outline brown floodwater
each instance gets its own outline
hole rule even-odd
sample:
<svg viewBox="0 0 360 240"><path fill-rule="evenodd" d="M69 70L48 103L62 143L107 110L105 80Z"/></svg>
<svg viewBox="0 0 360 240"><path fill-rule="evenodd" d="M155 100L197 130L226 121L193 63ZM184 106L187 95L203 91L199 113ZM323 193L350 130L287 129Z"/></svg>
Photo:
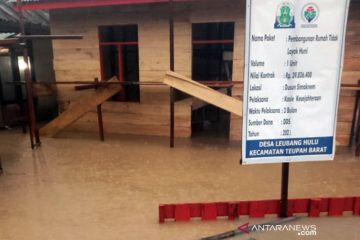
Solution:
<svg viewBox="0 0 360 240"><path fill-rule="evenodd" d="M162 203L179 203L250 200L279 198L281 164L239 166L240 143L232 143L220 138L201 138L176 140L176 147L170 150L167 138L117 135L106 135L106 142L99 142L97 134L83 134L66 132L54 139L42 139L43 144L40 149L30 150L28 137L15 130L0 132L0 152L4 174L0 176L0 240L85 239L146 239L151 240L160 239L179 240L196 239L230 230L246 222L252 224L272 221L271 217L260 219L250 219L243 217L235 221L221 220L205 222L195 220L186 223L172 222L158 225L158 205ZM289 198L300 198L360 195L360 158L354 156L353 150L339 147L335 161L290 164ZM356 240L360 239L360 218L348 215L343 217L300 218L293 224L315 224L317 228L317 236L300 237L295 232L280 232L254 233L240 236L233 239L248 239L252 237L257 240L294 239L337 239Z"/></svg>

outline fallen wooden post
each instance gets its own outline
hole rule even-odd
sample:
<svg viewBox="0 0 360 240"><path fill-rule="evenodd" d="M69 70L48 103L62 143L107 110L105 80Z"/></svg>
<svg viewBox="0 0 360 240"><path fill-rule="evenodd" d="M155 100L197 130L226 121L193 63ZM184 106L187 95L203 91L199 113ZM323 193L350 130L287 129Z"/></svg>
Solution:
<svg viewBox="0 0 360 240"><path fill-rule="evenodd" d="M115 84L110 84L103 86L99 87L95 92L91 92L82 97L80 100L70 105L70 107L56 118L42 128L40 130L40 135L46 137L54 137L57 133L77 120L86 113L94 109L101 104L117 93L122 90L122 86ZM113 77L107 82L114 82L118 81L117 77Z"/></svg>
<svg viewBox="0 0 360 240"><path fill-rule="evenodd" d="M187 78L181 75L171 71L167 72L167 73L163 82L168 85L183 92L207 102L220 108L235 114L242 117L242 107L243 103L241 100L228 96L206 86L197 82Z"/></svg>

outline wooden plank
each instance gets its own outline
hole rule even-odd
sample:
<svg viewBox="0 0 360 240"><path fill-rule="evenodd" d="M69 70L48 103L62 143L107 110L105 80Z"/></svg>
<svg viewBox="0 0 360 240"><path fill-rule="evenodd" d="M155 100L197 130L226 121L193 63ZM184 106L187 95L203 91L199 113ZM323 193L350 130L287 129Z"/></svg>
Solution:
<svg viewBox="0 0 360 240"><path fill-rule="evenodd" d="M117 93L122 89L121 85L106 85L108 86L103 86L98 89L83 96L80 100L75 103L71 104L68 109L52 121L42 128L40 130L40 135L47 137L54 137L57 133L77 120L86 113L94 109L99 105ZM110 82L114 82L118 81L116 77L114 77L108 81Z"/></svg>
<svg viewBox="0 0 360 240"><path fill-rule="evenodd" d="M336 145L339 146L347 146L349 143L350 135L342 134L337 134L336 137Z"/></svg>
<svg viewBox="0 0 360 240"><path fill-rule="evenodd" d="M341 90L356 91L360 91L360 87L352 86L343 86L342 85Z"/></svg>
<svg viewBox="0 0 360 240"><path fill-rule="evenodd" d="M172 87L177 89L190 95L198 98L209 103L239 116L242 116L242 101L232 97L228 96L210 88L204 85L189 79L181 75L174 72L168 71L165 77L164 83Z"/></svg>
<svg viewBox="0 0 360 240"><path fill-rule="evenodd" d="M355 104L356 98L354 97L349 97L343 96L345 97L340 97L339 105L339 109L344 109L353 110L355 106Z"/></svg>
<svg viewBox="0 0 360 240"><path fill-rule="evenodd" d="M345 97L352 97L350 96L355 97L356 95L356 91L352 91L346 90L341 89L340 94L340 98Z"/></svg>
<svg viewBox="0 0 360 240"><path fill-rule="evenodd" d="M360 80L360 72L356 71L343 71L342 77L342 81L340 82L347 84L357 84L358 80Z"/></svg>
<svg viewBox="0 0 360 240"><path fill-rule="evenodd" d="M158 104L121 102L115 102L107 101L102 104L103 111L104 131L108 133L139 135L169 136L169 103ZM175 103L175 137L191 137L191 101L183 100ZM80 119L70 126L65 129L68 131L97 132L97 116L95 110L93 110L83 115Z"/></svg>
<svg viewBox="0 0 360 240"><path fill-rule="evenodd" d="M103 114L103 118L104 122L108 123L112 123L121 125L126 124L130 124L135 125L139 127L139 131L141 131L141 125L153 125L154 127L162 125L169 125L170 120L168 116L152 114L153 115L137 113L139 114L124 113L120 114L117 113L107 112ZM97 124L97 112L90 111L83 116L79 122L92 122ZM183 116L176 116L176 120L175 124L178 126L190 126L191 120L189 116L181 115ZM189 111L190 113L190 108Z"/></svg>
<svg viewBox="0 0 360 240"><path fill-rule="evenodd" d="M169 112L169 106L168 102L160 103L161 104L156 103L156 104L151 103L123 102L112 101L108 101L101 105L104 113L117 113L120 115L125 113L134 114L153 115L164 116L168 117L170 113ZM187 99L180 101L176 102L175 107L176 107L175 112L176 116L180 115L181 116L186 116L190 114L191 102L186 101Z"/></svg>
<svg viewBox="0 0 360 240"><path fill-rule="evenodd" d="M360 58L358 57L348 57L350 58L345 58L344 61L344 71L360 71Z"/></svg>
<svg viewBox="0 0 360 240"><path fill-rule="evenodd" d="M347 109L343 109L339 108L338 111L338 117L337 121L346 122L351 122L353 118L353 111Z"/></svg>
<svg viewBox="0 0 360 240"><path fill-rule="evenodd" d="M143 124L141 125L125 123L121 124L112 122L104 122L105 127L104 129L105 133L116 134L142 135L142 136L146 135L151 136L169 136L169 125L167 124L160 125L148 124ZM98 130L96 122L86 122L81 120L76 122L67 128L65 131L88 132L97 132ZM175 137L183 138L187 138L191 137L191 129L190 125L188 126L175 126Z"/></svg>
<svg viewBox="0 0 360 240"><path fill-rule="evenodd" d="M351 131L352 122L337 122L337 127L336 131L338 135L339 134L350 135Z"/></svg>

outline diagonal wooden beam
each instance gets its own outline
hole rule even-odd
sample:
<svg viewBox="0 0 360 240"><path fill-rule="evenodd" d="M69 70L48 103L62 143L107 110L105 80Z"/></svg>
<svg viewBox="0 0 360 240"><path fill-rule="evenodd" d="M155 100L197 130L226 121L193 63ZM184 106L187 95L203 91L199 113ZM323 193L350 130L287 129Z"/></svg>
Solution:
<svg viewBox="0 0 360 240"><path fill-rule="evenodd" d="M91 92L82 97L80 100L70 105L70 107L56 118L40 129L40 135L46 137L53 137L60 131L73 123L81 117L86 113L92 110L96 109L97 106L104 102L117 93L122 90L122 86L117 84L107 84L109 85L104 85L98 88L95 92ZM113 77L107 82L114 82L118 81L117 77Z"/></svg>
<svg viewBox="0 0 360 240"><path fill-rule="evenodd" d="M228 96L197 82L171 71L166 73L165 78L163 82L168 85L190 95L216 106L239 116L242 116L242 107L243 103L241 100Z"/></svg>

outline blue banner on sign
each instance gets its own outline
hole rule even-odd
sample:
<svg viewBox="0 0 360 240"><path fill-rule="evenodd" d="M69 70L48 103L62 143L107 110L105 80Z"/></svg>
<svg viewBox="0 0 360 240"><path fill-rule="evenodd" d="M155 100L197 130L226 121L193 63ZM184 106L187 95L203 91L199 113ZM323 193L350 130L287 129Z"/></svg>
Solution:
<svg viewBox="0 0 360 240"><path fill-rule="evenodd" d="M331 137L306 138L284 139L255 140L246 141L246 157L249 158L275 157L284 156L291 156L314 155L328 155L332 154L333 150L333 143L334 139L331 135Z"/></svg>

